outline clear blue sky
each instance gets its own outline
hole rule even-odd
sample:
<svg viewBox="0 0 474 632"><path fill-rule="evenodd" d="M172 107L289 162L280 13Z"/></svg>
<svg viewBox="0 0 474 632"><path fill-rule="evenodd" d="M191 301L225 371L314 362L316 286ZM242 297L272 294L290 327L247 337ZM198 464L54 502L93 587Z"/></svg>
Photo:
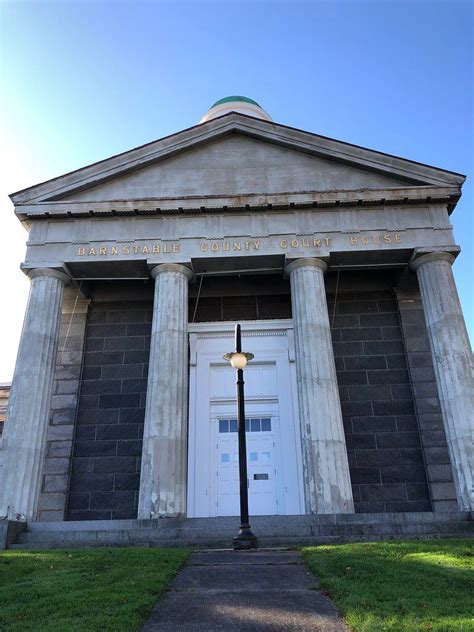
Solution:
<svg viewBox="0 0 474 632"><path fill-rule="evenodd" d="M27 288L16 269L24 254L25 235L6 217L13 214L5 194L193 125L215 100L230 94L242 94L257 100L277 122L470 175L453 218L457 240L464 249L454 268L468 324L474 332L474 312L470 289L473 270L472 170L473 139L472 118L472 2L414 0L325 2L186 2L101 1L29 2L0 0L1 39L2 113L5 140L0 228L2 276L17 279L18 287ZM19 305L10 332L1 332L11 347L15 346L24 309L25 289L10 292ZM7 368L0 375L0 381L9 379Z"/></svg>

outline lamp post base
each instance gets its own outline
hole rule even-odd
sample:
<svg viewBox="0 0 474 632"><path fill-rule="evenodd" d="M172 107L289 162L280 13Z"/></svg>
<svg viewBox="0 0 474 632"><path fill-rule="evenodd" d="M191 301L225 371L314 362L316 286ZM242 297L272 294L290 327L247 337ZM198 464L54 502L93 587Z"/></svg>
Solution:
<svg viewBox="0 0 474 632"><path fill-rule="evenodd" d="M258 542L258 538L253 534L249 526L241 526L237 535L233 539L233 546L234 550L242 550L257 549L259 546Z"/></svg>

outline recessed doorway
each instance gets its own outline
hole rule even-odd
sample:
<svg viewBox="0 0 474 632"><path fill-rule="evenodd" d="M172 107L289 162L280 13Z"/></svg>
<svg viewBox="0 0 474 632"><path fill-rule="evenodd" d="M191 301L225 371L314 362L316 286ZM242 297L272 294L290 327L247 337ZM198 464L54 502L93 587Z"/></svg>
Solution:
<svg viewBox="0 0 474 632"><path fill-rule="evenodd" d="M245 386L249 510L251 515L292 515L304 513L301 455L297 408L292 325L291 321L246 321L243 330L243 347L255 354L255 358L244 371ZM234 346L233 323L201 323L190 325L190 372L188 482L188 517L226 516L239 514L239 488L235 377L235 372L221 357Z"/></svg>

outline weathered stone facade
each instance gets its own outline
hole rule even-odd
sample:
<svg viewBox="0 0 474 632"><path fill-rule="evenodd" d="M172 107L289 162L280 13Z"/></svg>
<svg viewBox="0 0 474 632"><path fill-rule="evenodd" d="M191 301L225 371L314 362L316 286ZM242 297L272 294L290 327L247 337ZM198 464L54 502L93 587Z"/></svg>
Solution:
<svg viewBox="0 0 474 632"><path fill-rule="evenodd" d="M274 514L289 485L303 490L300 513L472 511L472 406L471 352L450 266L458 252L448 217L460 196L464 176L274 124L268 117L229 112L190 129L13 195L16 213L31 228L24 268L33 281L0 456L4 481L0 495L0 516L45 521L186 516L190 484L188 470L196 411L196 393L188 400L188 370L204 371L194 353L188 361L188 328L194 323L209 323L202 337L217 335L218 325L247 319L261 336L276 337L259 366L267 384L251 395L260 432L274 431L276 473ZM210 442L219 442L218 423L232 403L216 359L206 385ZM202 455L209 470L210 487L192 493L215 499L216 455ZM294 422L294 445L278 443L278 427ZM210 500L208 516L219 515L219 501ZM293 459L293 478L283 479L288 460ZM285 397L289 414L280 418L278 409ZM279 318L278 332L270 323ZM287 341L278 347L278 335Z"/></svg>

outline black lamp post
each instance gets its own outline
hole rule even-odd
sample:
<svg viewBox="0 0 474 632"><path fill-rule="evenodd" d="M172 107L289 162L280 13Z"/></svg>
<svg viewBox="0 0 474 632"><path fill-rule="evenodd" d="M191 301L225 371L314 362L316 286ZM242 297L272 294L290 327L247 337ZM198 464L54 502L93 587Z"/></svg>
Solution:
<svg viewBox="0 0 474 632"><path fill-rule="evenodd" d="M244 387L243 370L249 360L253 359L254 354L242 352L241 347L241 325L237 324L235 330L235 352L224 354L224 359L228 360L237 373L236 387L237 395L238 423L239 467L240 489L240 528L238 533L233 540L233 545L235 550L243 550L247 549L258 548L258 539L251 531L249 522L248 499L247 460L245 421Z"/></svg>

